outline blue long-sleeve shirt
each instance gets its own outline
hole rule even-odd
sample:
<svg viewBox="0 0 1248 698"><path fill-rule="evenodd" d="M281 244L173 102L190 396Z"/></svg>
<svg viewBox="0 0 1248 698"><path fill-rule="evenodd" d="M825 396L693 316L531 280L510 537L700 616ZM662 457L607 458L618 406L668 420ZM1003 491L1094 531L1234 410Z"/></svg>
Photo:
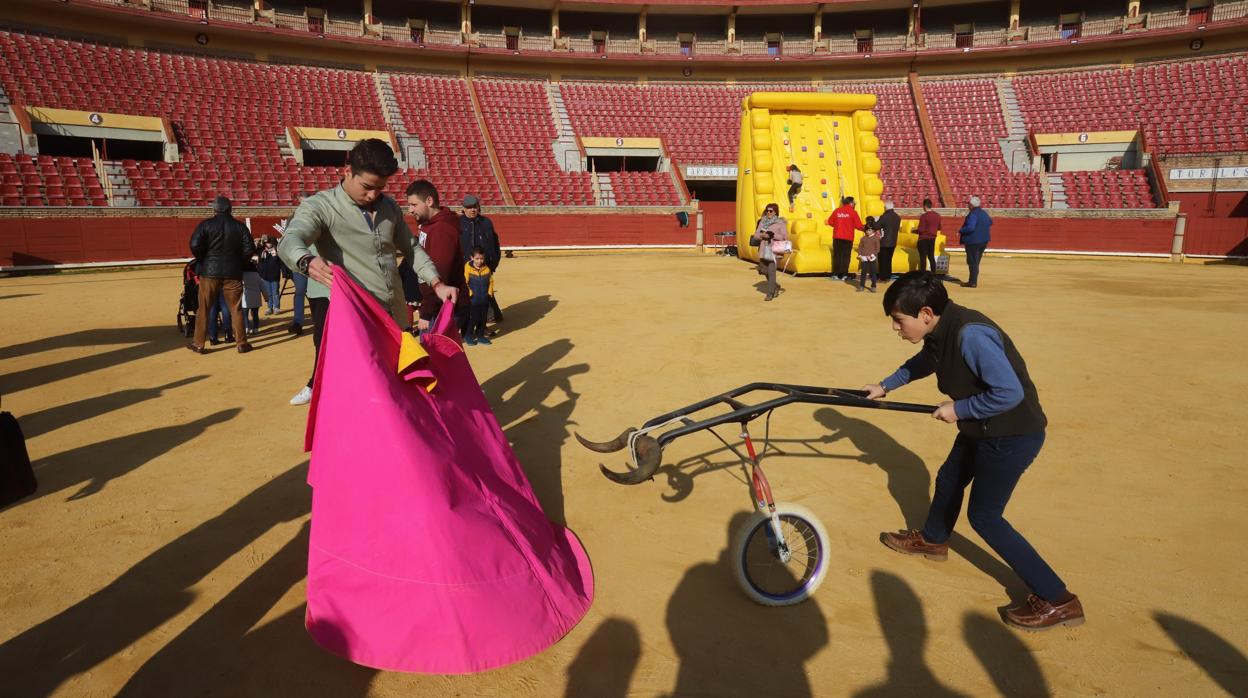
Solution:
<svg viewBox="0 0 1248 698"><path fill-rule="evenodd" d="M961 355L975 376L987 386L986 391L954 402L955 413L959 419L985 419L1008 411L1022 402L1024 395L1018 376L1009 362L1000 332L990 326L981 324L967 324L960 330L959 339ZM935 369L921 351L882 381L881 385L890 392L908 383L926 377Z"/></svg>
<svg viewBox="0 0 1248 698"><path fill-rule="evenodd" d="M990 232L993 221L987 212L983 208L977 207L970 211L966 217L962 226L959 231L961 244L985 244L990 242Z"/></svg>

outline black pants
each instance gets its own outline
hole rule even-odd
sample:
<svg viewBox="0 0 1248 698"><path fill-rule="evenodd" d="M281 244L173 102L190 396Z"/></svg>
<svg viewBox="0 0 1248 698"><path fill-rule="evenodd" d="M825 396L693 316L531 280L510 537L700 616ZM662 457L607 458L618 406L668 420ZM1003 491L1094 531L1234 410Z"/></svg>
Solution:
<svg viewBox="0 0 1248 698"><path fill-rule="evenodd" d="M892 279L892 261L895 249L895 245L894 246L882 247L878 256L878 277L886 281Z"/></svg>
<svg viewBox="0 0 1248 698"><path fill-rule="evenodd" d="M469 310L469 318L465 338L480 339L485 336L485 331L486 323L490 307L489 303L471 303Z"/></svg>
<svg viewBox="0 0 1248 698"><path fill-rule="evenodd" d="M866 280L870 277L872 289L877 286L878 273L877 269L879 262L878 258L875 260L859 260L860 271L859 280L859 287L865 287Z"/></svg>
<svg viewBox="0 0 1248 698"><path fill-rule="evenodd" d="M314 350L314 359L313 372L307 383L307 387L313 387L313 383L323 334L323 330L329 308L330 298L320 298L308 297L314 324L313 334Z"/></svg>
<svg viewBox="0 0 1248 698"><path fill-rule="evenodd" d="M849 273L850 260L853 244L853 240L848 240L834 239L832 246L832 275L838 277L847 277Z"/></svg>
<svg viewBox="0 0 1248 698"><path fill-rule="evenodd" d="M944 543L949 539L960 513L965 489L971 488L967 516L972 527L1038 596L1053 603L1066 593L1066 585L1024 537L1004 518L1003 513L1022 475L1038 454L1045 440L1044 431L1036 434L977 439L959 434L946 460L939 470L927 519L922 534L931 543Z"/></svg>
<svg viewBox="0 0 1248 698"><path fill-rule="evenodd" d="M935 243L935 239L921 239L917 240L917 249L919 256L919 271L925 270L930 266L931 271L936 272L936 265L934 255Z"/></svg>
<svg viewBox="0 0 1248 698"><path fill-rule="evenodd" d="M788 196L789 205L792 206L794 202L795 196L801 191L802 187L802 183L794 183L789 186L787 197Z"/></svg>
<svg viewBox="0 0 1248 698"><path fill-rule="evenodd" d="M978 243L976 244L964 244L969 272L969 278L968 283L976 286L979 274L980 265L988 243Z"/></svg>

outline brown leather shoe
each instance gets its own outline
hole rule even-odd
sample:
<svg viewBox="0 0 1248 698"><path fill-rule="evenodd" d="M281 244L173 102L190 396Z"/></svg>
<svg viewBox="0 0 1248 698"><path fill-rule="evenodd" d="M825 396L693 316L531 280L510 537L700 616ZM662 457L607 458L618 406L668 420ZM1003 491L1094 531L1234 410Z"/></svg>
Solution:
<svg viewBox="0 0 1248 698"><path fill-rule="evenodd" d="M1033 594L1022 604L1006 609L1004 615L1006 624L1026 630L1033 631L1047 630L1059 625L1076 626L1085 622L1084 612L1077 596L1062 604L1055 605Z"/></svg>
<svg viewBox="0 0 1248 698"><path fill-rule="evenodd" d="M895 533L887 532L881 533L880 539L883 544L897 552L909 555L920 555L930 560L939 561L947 561L949 544L936 544L926 541L920 531L912 529L899 531Z"/></svg>
<svg viewBox="0 0 1248 698"><path fill-rule="evenodd" d="M237 345L237 350L240 354L250 352L253 347L248 343L241 343Z"/></svg>
<svg viewBox="0 0 1248 698"><path fill-rule="evenodd" d="M193 343L187 343L186 348L197 354L205 354L205 348L197 346Z"/></svg>

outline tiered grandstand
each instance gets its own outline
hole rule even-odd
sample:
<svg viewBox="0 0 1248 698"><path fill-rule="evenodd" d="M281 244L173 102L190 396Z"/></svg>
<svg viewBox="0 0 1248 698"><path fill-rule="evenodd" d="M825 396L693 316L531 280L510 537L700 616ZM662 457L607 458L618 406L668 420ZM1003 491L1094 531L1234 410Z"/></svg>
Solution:
<svg viewBox="0 0 1248 698"><path fill-rule="evenodd" d="M65 5L16 0L0 10L0 212L60 209L155 210L203 206L222 193L241 206L289 211L302 197L338 183L344 151L327 134L388 133L403 166L388 189L397 198L412 179L427 176L453 205L471 192L489 207L586 209L702 207L732 202L742 99L756 91L866 92L876 95L884 197L907 209L929 198L939 207L959 208L974 194L993 210L1164 210L1184 197L1169 195L1170 174L1248 165L1248 57L1248 0L1206 3L1142 2L1129 15L1099 6L1046 19L1048 14L968 2L898 9L863 0L850 13L803 18L756 8L739 17L732 3L671 3L662 17L606 7L594 13L543 6L521 12L484 0L476 3L482 25L454 3L282 3L280 7L238 0L82 0ZM100 115L158 122L160 135L128 143L89 134ZM1121 140L1120 154L1071 156L1084 144L1108 142ZM647 155L621 157L602 143L614 142ZM111 23L119 27L110 38L91 30ZM83 120L75 129L55 119Z"/></svg>

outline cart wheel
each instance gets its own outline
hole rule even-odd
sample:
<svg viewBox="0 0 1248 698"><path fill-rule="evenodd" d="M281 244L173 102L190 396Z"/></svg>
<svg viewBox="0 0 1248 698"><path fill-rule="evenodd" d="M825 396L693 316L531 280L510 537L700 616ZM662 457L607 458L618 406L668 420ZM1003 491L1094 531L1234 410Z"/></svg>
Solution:
<svg viewBox="0 0 1248 698"><path fill-rule="evenodd" d="M781 533L789 548L791 558L786 564L780 558L769 515L756 511L736 533L733 545L734 575L747 596L757 603L767 606L785 606L800 603L813 594L822 582L827 572L828 536L823 526L808 508L794 504L777 502L776 509Z"/></svg>

